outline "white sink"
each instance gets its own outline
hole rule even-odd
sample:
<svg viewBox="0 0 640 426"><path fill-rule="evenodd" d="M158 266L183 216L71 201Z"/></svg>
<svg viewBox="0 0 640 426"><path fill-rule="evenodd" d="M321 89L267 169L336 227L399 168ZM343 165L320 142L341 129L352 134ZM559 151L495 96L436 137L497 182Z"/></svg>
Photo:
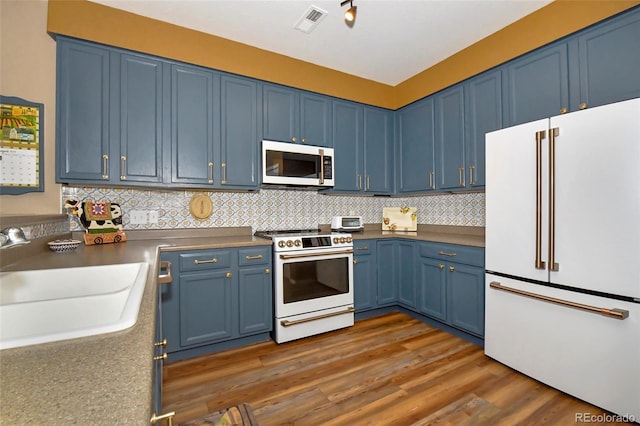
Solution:
<svg viewBox="0 0 640 426"><path fill-rule="evenodd" d="M127 329L136 323L147 277L148 266L145 262L109 265L10 272L0 272L0 349L5 349L107 333Z"/></svg>

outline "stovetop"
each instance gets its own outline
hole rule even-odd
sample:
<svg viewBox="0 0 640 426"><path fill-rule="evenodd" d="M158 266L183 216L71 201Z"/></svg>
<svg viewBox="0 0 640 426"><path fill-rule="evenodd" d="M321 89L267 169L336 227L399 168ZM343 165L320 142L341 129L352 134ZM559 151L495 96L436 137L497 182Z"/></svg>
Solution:
<svg viewBox="0 0 640 426"><path fill-rule="evenodd" d="M255 231L254 236L273 240L274 244L274 251L312 250L336 247L341 247L348 248L353 247L352 238L351 234L346 233L328 232L323 232L319 229L300 229L296 230L281 230Z"/></svg>
<svg viewBox="0 0 640 426"><path fill-rule="evenodd" d="M289 237L316 236L323 235L322 231L318 228L312 228L308 229L300 229L278 230L271 230L255 231L254 236L270 239L274 239L274 237L282 237L284 236Z"/></svg>

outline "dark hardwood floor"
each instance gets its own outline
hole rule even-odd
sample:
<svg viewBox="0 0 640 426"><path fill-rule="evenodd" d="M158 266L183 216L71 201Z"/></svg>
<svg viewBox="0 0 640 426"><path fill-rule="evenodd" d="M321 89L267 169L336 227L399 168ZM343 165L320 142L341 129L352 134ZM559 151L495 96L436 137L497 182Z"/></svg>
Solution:
<svg viewBox="0 0 640 426"><path fill-rule="evenodd" d="M481 348L400 313L393 313L356 322L353 327L280 345L268 342L188 360L167 364L164 369L164 412L176 411L175 424L244 402L249 403L260 425L426 425L432 424L469 425L530 425L541 424L562 425L580 423L579 419L606 414L603 410L571 397L517 372L485 356ZM591 424L613 424L605 422Z"/></svg>

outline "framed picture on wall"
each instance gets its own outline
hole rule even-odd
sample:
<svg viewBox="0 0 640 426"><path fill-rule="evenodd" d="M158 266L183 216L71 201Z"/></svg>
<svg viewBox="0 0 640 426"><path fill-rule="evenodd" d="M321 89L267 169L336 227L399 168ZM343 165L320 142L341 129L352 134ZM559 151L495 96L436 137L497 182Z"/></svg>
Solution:
<svg viewBox="0 0 640 426"><path fill-rule="evenodd" d="M0 126L1 130L0 149L0 194L11 194L15 195L30 192L44 192L43 147L44 119L44 104L32 102L16 97L0 96Z"/></svg>

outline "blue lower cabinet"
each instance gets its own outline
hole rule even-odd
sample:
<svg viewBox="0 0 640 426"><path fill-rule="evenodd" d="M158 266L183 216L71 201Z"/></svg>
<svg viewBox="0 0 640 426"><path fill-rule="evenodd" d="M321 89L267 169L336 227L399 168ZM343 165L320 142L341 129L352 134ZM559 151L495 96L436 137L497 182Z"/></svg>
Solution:
<svg viewBox="0 0 640 426"><path fill-rule="evenodd" d="M444 323L482 338L484 334L484 249L480 248L447 244L421 242L418 260L418 284L419 302L417 307L419 312ZM450 258L455 258L458 262L452 262Z"/></svg>
<svg viewBox="0 0 640 426"><path fill-rule="evenodd" d="M232 345L235 340L255 336L267 335L272 330L273 322L271 256L271 245L233 249L197 250L181 252L166 252L161 254L161 260L171 262L176 272L172 283L161 285L161 314L157 317L161 320L162 333L168 342L166 348L170 360L181 359L213 352L221 349L220 344Z"/></svg>
<svg viewBox="0 0 640 426"><path fill-rule="evenodd" d="M378 240L376 246L377 276L377 302L378 306L383 306L397 303L397 292L398 294L397 280L396 243L392 240Z"/></svg>
<svg viewBox="0 0 640 426"><path fill-rule="evenodd" d="M377 307L376 270L376 240L358 240L354 242L354 265L353 269L354 281L354 302L356 313Z"/></svg>

